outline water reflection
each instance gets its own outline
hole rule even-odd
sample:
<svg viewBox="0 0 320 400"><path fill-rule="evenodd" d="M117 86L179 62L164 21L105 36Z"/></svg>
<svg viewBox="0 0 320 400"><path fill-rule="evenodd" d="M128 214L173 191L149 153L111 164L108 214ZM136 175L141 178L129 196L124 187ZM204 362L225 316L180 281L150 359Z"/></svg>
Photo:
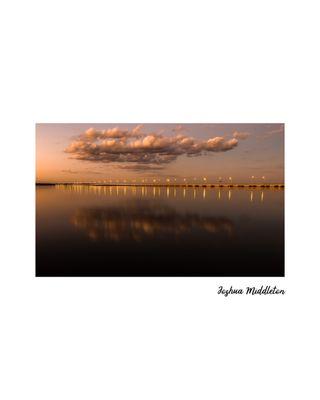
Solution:
<svg viewBox="0 0 320 400"><path fill-rule="evenodd" d="M102 239L114 241L128 240L141 241L146 237L159 237L163 234L168 240L168 235L172 235L176 237L194 232L212 234L226 234L232 236L234 229L234 225L232 221L225 217L216 217L204 216L194 213L180 213L167 205L150 203L145 201L139 203L131 202L124 205L115 206L100 208L83 208L77 210L71 220L72 224L76 227L85 231L90 238L95 240Z"/></svg>
<svg viewBox="0 0 320 400"><path fill-rule="evenodd" d="M283 276L284 255L283 216L284 193L281 189L205 187L127 186L123 185L105 186L75 185L63 185L52 187L37 187L37 275L74 276L204 276Z"/></svg>
<svg viewBox="0 0 320 400"><path fill-rule="evenodd" d="M87 193L101 196L101 195L113 197L115 195L119 197L125 197L130 196L146 198L151 196L155 198L159 197L160 198L164 197L168 199L173 198L189 198L196 201L200 196L205 200L210 197L217 200L222 200L226 199L229 201L235 196L234 200L237 200L238 193L245 193L249 202L254 202L255 198L260 198L260 202L264 202L264 191L260 188L211 188L206 187L202 188L198 187L185 187L181 188L166 186L127 186L123 185L107 186L81 185L56 185L54 190L70 191L79 194L87 194ZM283 192L282 188L268 188L268 192Z"/></svg>

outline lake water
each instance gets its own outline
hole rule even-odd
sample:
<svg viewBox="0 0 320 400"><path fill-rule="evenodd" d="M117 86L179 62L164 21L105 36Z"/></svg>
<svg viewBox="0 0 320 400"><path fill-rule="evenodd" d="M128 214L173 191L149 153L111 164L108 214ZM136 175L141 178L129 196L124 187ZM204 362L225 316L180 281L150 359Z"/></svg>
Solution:
<svg viewBox="0 0 320 400"><path fill-rule="evenodd" d="M36 191L37 206L36 211L36 276L284 276L284 189L210 188L138 187L124 186L59 186L37 186Z"/></svg>

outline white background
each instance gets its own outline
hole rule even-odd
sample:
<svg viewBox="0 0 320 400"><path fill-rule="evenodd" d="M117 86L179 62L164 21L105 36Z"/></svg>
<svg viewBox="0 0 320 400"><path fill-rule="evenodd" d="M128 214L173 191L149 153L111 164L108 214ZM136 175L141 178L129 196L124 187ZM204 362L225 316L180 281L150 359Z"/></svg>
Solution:
<svg viewBox="0 0 320 400"><path fill-rule="evenodd" d="M200 1L93 1L8 1L1 1L0 11L1 65L1 261L0 299L1 317L0 396L3 400L138 399L315 399L319 398L319 367L318 293L319 277L319 116L319 12L316 1ZM34 278L34 181L35 137L34 126L37 122L286 122L286 279L148 278ZM216 295L219 284L245 287L249 284L276 284L288 292L285 296L235 296L226 298Z"/></svg>

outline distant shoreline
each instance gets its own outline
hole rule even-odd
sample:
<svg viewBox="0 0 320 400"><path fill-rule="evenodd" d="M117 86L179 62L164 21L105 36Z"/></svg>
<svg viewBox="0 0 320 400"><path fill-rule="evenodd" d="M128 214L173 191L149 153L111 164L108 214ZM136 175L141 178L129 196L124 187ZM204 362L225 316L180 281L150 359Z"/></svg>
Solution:
<svg viewBox="0 0 320 400"><path fill-rule="evenodd" d="M131 183L72 183L69 182L65 183L36 183L36 186L57 186L55 185L62 186L105 186L110 187L108 186L146 187L182 187L186 188L188 187L195 188L199 187L204 188L279 188L284 189L285 185L283 184L207 184L165 184Z"/></svg>

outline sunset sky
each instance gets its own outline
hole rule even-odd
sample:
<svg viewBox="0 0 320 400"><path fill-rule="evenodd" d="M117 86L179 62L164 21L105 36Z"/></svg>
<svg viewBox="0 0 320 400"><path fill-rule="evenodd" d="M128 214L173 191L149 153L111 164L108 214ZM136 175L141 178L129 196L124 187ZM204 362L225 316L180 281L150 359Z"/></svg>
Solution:
<svg viewBox="0 0 320 400"><path fill-rule="evenodd" d="M163 180L169 178L194 180L206 177L208 181L216 182L220 176L225 181L231 176L233 182L251 182L254 175L254 182L261 182L264 175L266 182L284 183L284 124L123 124L45 124L41 123L36 125L36 182L58 182L120 180L148 179L155 178Z"/></svg>

